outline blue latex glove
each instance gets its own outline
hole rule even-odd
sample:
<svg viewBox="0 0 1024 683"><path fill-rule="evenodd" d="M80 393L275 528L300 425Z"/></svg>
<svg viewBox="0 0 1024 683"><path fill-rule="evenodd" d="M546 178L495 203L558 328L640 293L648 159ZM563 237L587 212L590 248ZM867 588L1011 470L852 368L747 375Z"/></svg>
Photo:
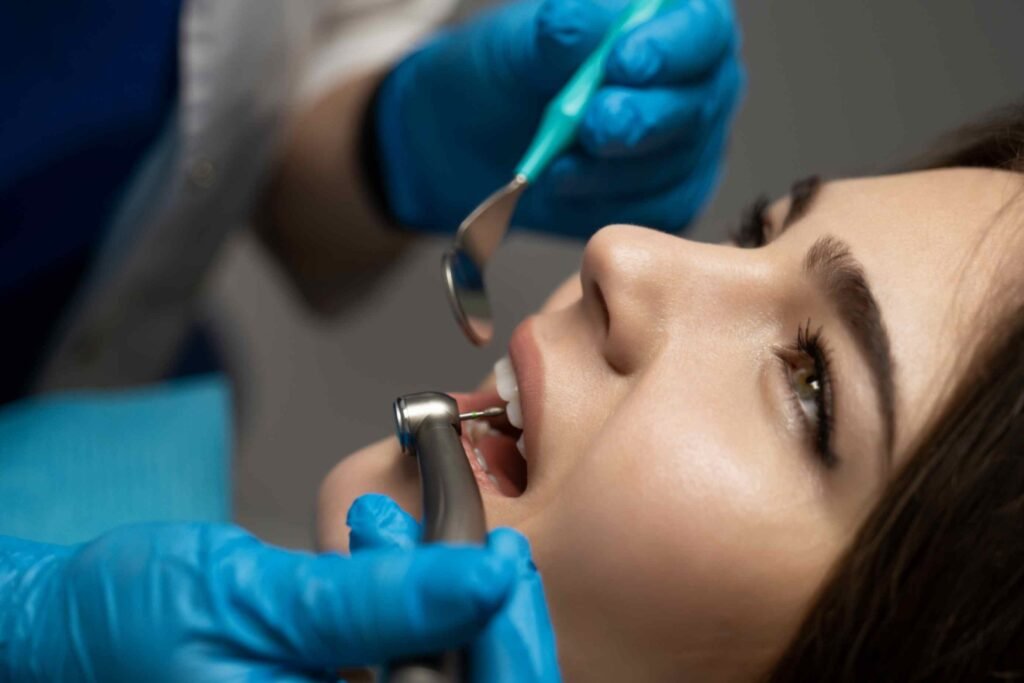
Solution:
<svg viewBox="0 0 1024 683"><path fill-rule="evenodd" d="M0 536L0 681L203 681L214 680L307 681L332 679L337 668L378 663L463 645L477 635L508 597L517 577L515 562L485 548L431 546L411 552L384 548L352 557L294 552L268 546L237 527L194 524L146 524L122 527L80 547L49 546Z"/></svg>
<svg viewBox="0 0 1024 683"><path fill-rule="evenodd" d="M473 643L470 658L472 683L555 683L561 680L557 659L554 633L549 618L540 576L532 562L528 542L522 535L511 529L497 529L489 534L488 546L494 553L516 563L518 575L512 594L499 613ZM411 551L416 550L421 530L419 524L388 497L376 493L359 497L350 508L347 520L350 530L350 547L355 556L390 548Z"/></svg>
<svg viewBox="0 0 1024 683"><path fill-rule="evenodd" d="M378 152L386 196L392 212L404 224L421 229L451 232L489 194L511 180L516 163L527 148L545 105L593 50L628 0L522 0L494 10L439 36L400 62L384 81L376 105ZM685 228L706 201L717 181L729 126L744 82L737 29L730 0L678 0L678 4L621 38L608 57L605 83L590 104L578 133L578 143L556 160L520 200L513 224L583 237L611 222L631 222L668 230Z"/></svg>

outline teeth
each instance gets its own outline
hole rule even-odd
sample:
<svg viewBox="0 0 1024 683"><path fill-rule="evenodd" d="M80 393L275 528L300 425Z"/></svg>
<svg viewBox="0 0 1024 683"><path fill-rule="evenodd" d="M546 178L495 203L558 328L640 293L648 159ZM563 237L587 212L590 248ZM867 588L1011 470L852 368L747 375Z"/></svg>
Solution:
<svg viewBox="0 0 1024 683"><path fill-rule="evenodd" d="M518 388L514 370L509 357L505 355L494 364L494 370L496 377L496 386L499 396L504 400L508 401L518 395Z"/></svg>
<svg viewBox="0 0 1024 683"><path fill-rule="evenodd" d="M497 361L494 366L497 392L501 398L507 402L506 411L506 416L510 424L517 428L522 429L523 423L522 412L518 386L513 367L509 358L505 356Z"/></svg>
<svg viewBox="0 0 1024 683"><path fill-rule="evenodd" d="M486 476L496 487L500 486L498 481L494 474L490 471L486 460L480 450L474 445L473 450L474 456L477 462Z"/></svg>
<svg viewBox="0 0 1024 683"><path fill-rule="evenodd" d="M520 435L520 436L516 443L517 450L519 451L520 455L525 458L526 454L525 441L525 435Z"/></svg>
<svg viewBox="0 0 1024 683"><path fill-rule="evenodd" d="M480 450L474 446L473 450L475 458L482 469L487 476L492 476L487 464L487 463Z"/></svg>
<svg viewBox="0 0 1024 683"><path fill-rule="evenodd" d="M518 393L513 400L509 401L506 407L506 416L510 424L517 428L522 429L523 423L521 407Z"/></svg>
<svg viewBox="0 0 1024 683"><path fill-rule="evenodd" d="M499 434L487 421L477 419L463 421L463 429L472 444L478 443L481 439L485 437Z"/></svg>

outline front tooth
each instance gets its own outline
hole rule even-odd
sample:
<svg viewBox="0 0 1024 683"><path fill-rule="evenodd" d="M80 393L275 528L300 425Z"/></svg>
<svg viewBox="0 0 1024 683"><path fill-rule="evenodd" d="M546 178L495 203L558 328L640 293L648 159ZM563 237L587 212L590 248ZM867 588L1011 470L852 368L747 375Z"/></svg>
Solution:
<svg viewBox="0 0 1024 683"><path fill-rule="evenodd" d="M523 421L521 405L518 394L517 394L512 401L511 399L506 406L506 418L511 425L521 430L523 426Z"/></svg>
<svg viewBox="0 0 1024 683"><path fill-rule="evenodd" d="M521 405L517 381L512 364L508 356L504 356L496 362L494 368L496 380L496 388L500 397L507 402L506 409L506 416L510 424L517 428L522 429L523 423Z"/></svg>
<svg viewBox="0 0 1024 683"><path fill-rule="evenodd" d="M485 424L483 420L471 419L464 422L462 426L463 431L467 436L471 443L477 443L485 432L484 429Z"/></svg>
<svg viewBox="0 0 1024 683"><path fill-rule="evenodd" d="M516 446L521 456L525 458L526 454L525 443L525 436L523 433L516 442Z"/></svg>
<svg viewBox="0 0 1024 683"><path fill-rule="evenodd" d="M508 356L504 356L495 363L494 368L496 380L496 388L500 397L507 402L509 402L518 397L518 389L516 377L510 360Z"/></svg>
<svg viewBox="0 0 1024 683"><path fill-rule="evenodd" d="M484 437L499 435L500 433L484 420L478 419L471 419L463 422L463 431L467 436L472 444L478 444Z"/></svg>

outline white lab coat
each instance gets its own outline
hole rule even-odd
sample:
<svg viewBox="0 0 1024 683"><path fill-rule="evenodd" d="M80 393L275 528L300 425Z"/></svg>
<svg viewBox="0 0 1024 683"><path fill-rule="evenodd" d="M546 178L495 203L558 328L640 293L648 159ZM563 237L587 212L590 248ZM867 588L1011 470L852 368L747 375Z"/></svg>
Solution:
<svg viewBox="0 0 1024 683"><path fill-rule="evenodd" d="M168 370L193 322L199 291L205 276L230 231L246 223L258 189L267 176L286 116L294 107L310 100L347 75L396 58L455 9L456 0L185 0L180 28L180 81L177 109L124 192L92 271L63 319L34 389L41 391L72 387L128 385L159 380Z"/></svg>

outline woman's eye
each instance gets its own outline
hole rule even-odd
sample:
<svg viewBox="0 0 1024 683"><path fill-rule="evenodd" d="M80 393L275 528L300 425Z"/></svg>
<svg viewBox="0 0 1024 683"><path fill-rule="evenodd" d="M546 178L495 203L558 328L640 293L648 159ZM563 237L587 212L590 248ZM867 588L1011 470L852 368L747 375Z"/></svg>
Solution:
<svg viewBox="0 0 1024 683"><path fill-rule="evenodd" d="M791 396L800 413L808 439L817 455L827 467L832 468L839 462L832 446L833 416L833 397L830 360L820 330L811 333L809 320L807 325L799 329L795 345L779 350L779 358L784 362L784 369L791 391Z"/></svg>
<svg viewBox="0 0 1024 683"><path fill-rule="evenodd" d="M758 248L765 245L767 241L767 221L766 214L769 201L766 196L761 196L756 199L743 211L738 228L731 232L731 241L737 246L743 248Z"/></svg>
<svg viewBox="0 0 1024 683"><path fill-rule="evenodd" d="M822 388L821 381L814 368L811 364L809 367L804 366L793 368L790 375L790 383L805 415L817 425L818 419L818 405Z"/></svg>

